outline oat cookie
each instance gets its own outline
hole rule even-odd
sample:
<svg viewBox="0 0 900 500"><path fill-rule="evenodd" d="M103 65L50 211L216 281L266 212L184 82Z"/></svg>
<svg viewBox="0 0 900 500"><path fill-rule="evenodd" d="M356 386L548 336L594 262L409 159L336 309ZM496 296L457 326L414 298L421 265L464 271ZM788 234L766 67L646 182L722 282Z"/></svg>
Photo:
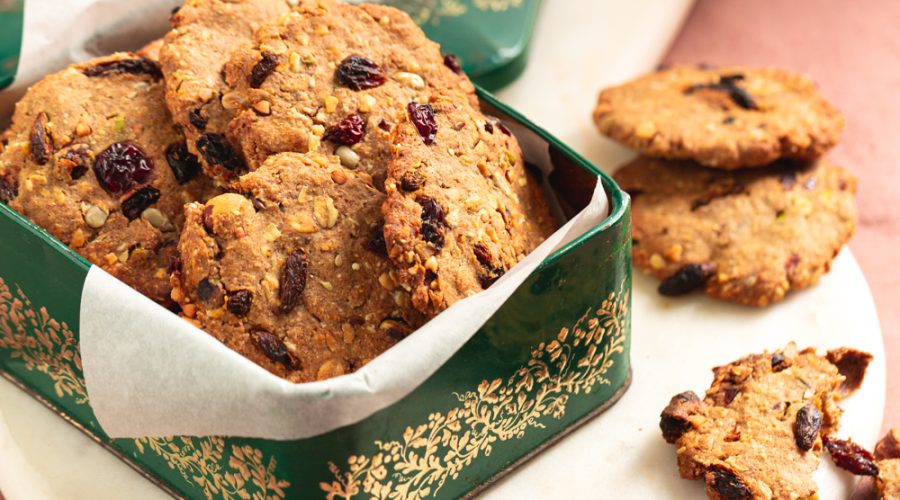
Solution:
<svg viewBox="0 0 900 500"><path fill-rule="evenodd" d="M152 41L148 43L141 48L136 51L137 56L138 55L158 62L160 51L164 43L164 39L160 38Z"/></svg>
<svg viewBox="0 0 900 500"><path fill-rule="evenodd" d="M836 403L859 387L843 384L847 380L862 381L864 371L871 358L869 354L845 348L820 357L813 348L799 351L790 343L783 351L748 356L727 365L714 368L714 381L702 400L691 391L675 395L661 414L660 426L665 440L676 445L679 470L684 479L705 479L708 497L715 499L786 498L816 498L816 486L812 478L823 450L823 439L838 428L841 411ZM862 373L844 373L832 361L836 356L859 359L859 362L844 364Z"/></svg>
<svg viewBox="0 0 900 500"><path fill-rule="evenodd" d="M203 204L188 205L186 227L179 243L181 269L173 275L173 298L182 305L183 312L220 341L273 373L295 382L319 380L354 371L400 340L425 321L410 305L409 295L395 289L393 268L384 250L380 209L385 195L374 189L364 177L341 166L338 159L314 153L285 153L270 157L259 169L240 178L233 186L238 193L223 194Z"/></svg>
<svg viewBox="0 0 900 500"><path fill-rule="evenodd" d="M752 169L730 172L700 167L690 162L661 160L640 157L617 171L613 176L622 188L631 194L633 206L633 259L636 266L664 281L660 293L675 295L703 287L709 296L744 304L764 306L782 299L789 290L808 287L829 269L832 260L854 232L856 224L855 193L857 179L845 170L821 160L809 167L786 163L762 170Z"/></svg>
<svg viewBox="0 0 900 500"><path fill-rule="evenodd" d="M71 66L34 84L16 107L8 143L0 157L0 199L93 262L157 302L169 303L168 269L183 218L183 204L205 196L211 189L208 181L200 172L196 159L187 152L184 139L172 123L164 104L162 75L156 62L130 53L120 53Z"/></svg>
<svg viewBox="0 0 900 500"><path fill-rule="evenodd" d="M430 315L439 312L458 300L488 287L545 239L556 227L538 184L525 169L523 157L516 140L499 121L486 117L460 99L437 97L429 104L409 103L408 117L400 121L395 130L393 153L386 184L388 197L383 209L385 216L385 237L389 255L399 269L403 286L412 291L413 305Z"/></svg>
<svg viewBox="0 0 900 500"><path fill-rule="evenodd" d="M877 463L879 471L876 480L876 488L881 499L890 500L900 499L900 428L894 428L879 442L875 450L875 456L878 460Z"/></svg>
<svg viewBox="0 0 900 500"><path fill-rule="evenodd" d="M164 45L160 50L160 63L166 78L166 100L175 122L183 127L191 152L200 158L204 168L209 174L219 179L230 179L244 170L244 161L240 153L225 137L226 126L233 116L223 108L221 100L225 85L223 78L223 66L232 52L238 47L251 42L253 32L262 25L272 21L290 9L287 0L188 0L171 17L173 28L164 39Z"/></svg>
<svg viewBox="0 0 900 500"><path fill-rule="evenodd" d="M729 67L712 69L684 66L659 71L602 92L593 114L595 122L602 133L648 156L676 159L691 159L705 165L728 169L766 165L780 158L811 160L817 158L837 143L844 125L844 118L820 93L816 86L808 77L782 69Z"/></svg>
<svg viewBox="0 0 900 500"><path fill-rule="evenodd" d="M456 73L445 65L438 45L430 41L408 15L394 8L367 4L356 6L329 0L304 0L293 12L259 31L253 47L236 52L226 69L226 77L234 90L223 97L223 105L239 112L230 126L231 136L244 152L250 168L255 168L271 154L286 151L318 151L324 154L337 154L344 165L372 176L375 186L381 189L390 152L390 129L405 113L405 106L411 101L425 102L434 93L457 89L475 104L474 88L465 75Z"/></svg>

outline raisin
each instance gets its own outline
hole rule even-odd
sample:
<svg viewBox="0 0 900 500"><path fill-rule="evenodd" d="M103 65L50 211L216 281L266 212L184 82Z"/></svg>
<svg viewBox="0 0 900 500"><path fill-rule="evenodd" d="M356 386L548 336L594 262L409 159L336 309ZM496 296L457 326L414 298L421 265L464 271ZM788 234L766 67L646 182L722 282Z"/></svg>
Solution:
<svg viewBox="0 0 900 500"><path fill-rule="evenodd" d="M778 372L784 370L788 366L785 358L783 354L779 353L774 353L771 358L771 367L774 372Z"/></svg>
<svg viewBox="0 0 900 500"><path fill-rule="evenodd" d="M689 420L690 415L696 411L701 403L697 395L691 391L687 391L676 395L672 398L667 406L660 415L660 426L664 439L669 443L673 443L685 433L693 427Z"/></svg>
<svg viewBox="0 0 900 500"><path fill-rule="evenodd" d="M265 205L262 201L255 197L251 195L244 195L247 196L250 200L252 205L256 212L259 212L265 210L266 206Z"/></svg>
<svg viewBox="0 0 900 500"><path fill-rule="evenodd" d="M401 190L408 192L412 192L418 190L426 182L424 177L418 170L409 170L401 178Z"/></svg>
<svg viewBox="0 0 900 500"><path fill-rule="evenodd" d="M720 495L723 500L748 500L752 498L751 492L747 485L731 470L721 466L712 466L707 473L706 480L708 487Z"/></svg>
<svg viewBox="0 0 900 500"><path fill-rule="evenodd" d="M478 242L473 246L473 251L479 263L483 266L487 265L491 265L492 257L489 249L482 243Z"/></svg>
<svg viewBox="0 0 900 500"><path fill-rule="evenodd" d="M251 307L253 299L253 293L248 290L239 290L232 292L228 292L227 296L226 307L228 311L237 316L242 317L247 315Z"/></svg>
<svg viewBox="0 0 900 500"><path fill-rule="evenodd" d="M670 296L677 296L686 294L701 286L703 286L715 272L716 268L715 263L703 263L701 264L691 263L683 266L676 271L659 285L658 292L663 295Z"/></svg>
<svg viewBox="0 0 900 500"><path fill-rule="evenodd" d="M281 363L287 368L292 370L296 370L300 368L300 363L287 349L284 343L278 336L263 330L251 330L251 335L255 342L267 357L273 361Z"/></svg>
<svg viewBox="0 0 900 500"><path fill-rule="evenodd" d="M8 173L0 176L0 203L7 204L16 197L18 193L16 179L10 174Z"/></svg>
<svg viewBox="0 0 900 500"><path fill-rule="evenodd" d="M143 151L135 145L127 142L119 142L111 145L100 153L94 162L93 169L99 183L106 191L114 195L122 195L135 186L142 184L148 180L153 170L152 161L146 157Z"/></svg>
<svg viewBox="0 0 900 500"><path fill-rule="evenodd" d="M351 55L343 60L339 65L335 72L335 78L338 83L351 89L358 91L377 87L383 84L387 81L387 77L384 71L373 61L365 57L357 55Z"/></svg>
<svg viewBox="0 0 900 500"><path fill-rule="evenodd" d="M505 274L505 269L497 267L499 268L493 268L487 272L479 273L477 277L479 283L482 288L485 289L489 288L491 286Z"/></svg>
<svg viewBox="0 0 900 500"><path fill-rule="evenodd" d="M733 124L736 120L737 119L733 116L728 115L730 116L726 116L722 121L722 124L726 125Z"/></svg>
<svg viewBox="0 0 900 500"><path fill-rule="evenodd" d="M853 349L849 348L840 348L828 351L827 358L831 364L836 366L840 374L844 376L844 380L839 387L837 392L841 397L845 397L856 391L861 385L865 376L867 368L873 358L871 354Z"/></svg>
<svg viewBox="0 0 900 500"><path fill-rule="evenodd" d="M720 393L721 398L718 398L724 406L729 405L736 397L740 393L741 387L739 386L730 385L724 387Z"/></svg>
<svg viewBox="0 0 900 500"><path fill-rule="evenodd" d="M201 108L197 108L189 111L188 116L189 123L196 129L201 132L205 130L208 120L202 116L201 112Z"/></svg>
<svg viewBox="0 0 900 500"><path fill-rule="evenodd" d="M508 136L511 136L511 132L509 128L498 118L491 115L485 115L488 120L493 123L493 125L497 127L502 133ZM493 133L493 129L489 132Z"/></svg>
<svg viewBox="0 0 900 500"><path fill-rule="evenodd" d="M30 138L30 153L33 162L39 165L45 165L49 160L53 153L53 143L47 129L47 123L49 119L47 113L41 112L36 118L32 127Z"/></svg>
<svg viewBox="0 0 900 500"><path fill-rule="evenodd" d="M750 94L745 90L737 86L736 82L741 80L745 77L739 73L732 75L724 75L720 77L718 82L698 84L693 85L687 88L684 93L689 95L700 90L714 90L727 92L730 99L737 105L745 109L755 110L759 108Z"/></svg>
<svg viewBox="0 0 900 500"><path fill-rule="evenodd" d="M801 450L806 451L810 450L814 444L822 422L822 414L816 407L807 402L797 413L793 428L794 435L796 444Z"/></svg>
<svg viewBox="0 0 900 500"><path fill-rule="evenodd" d="M176 256L171 259L167 267L167 274L171 275L176 273L180 273L183 268L183 263L180 257Z"/></svg>
<svg viewBox="0 0 900 500"><path fill-rule="evenodd" d="M183 184L194 178L200 170L200 165L196 156L189 152L186 142L177 142L169 145L166 150L166 159L178 183Z"/></svg>
<svg viewBox="0 0 900 500"><path fill-rule="evenodd" d="M483 269L483 272L479 273L478 278L479 283L484 289L488 288L501 277L505 274L506 270L503 266L495 266L489 249L483 243L479 242L473 246L473 252L477 260Z"/></svg>
<svg viewBox="0 0 900 500"><path fill-rule="evenodd" d="M440 204L432 198L425 196L419 196L414 200L422 207L421 214L421 221L420 233L424 241L432 244L438 252L443 248L444 242L444 237L442 233L442 229L445 225L445 219L444 212Z"/></svg>
<svg viewBox="0 0 900 500"><path fill-rule="evenodd" d="M277 55L269 51L261 51L261 57L252 68L247 80L252 88L259 88L269 75L274 71L278 64L278 60Z"/></svg>
<svg viewBox="0 0 900 500"><path fill-rule="evenodd" d="M87 171L93 160L93 155L88 145L84 144L78 144L62 150L56 161L57 168L60 172L65 174L72 180L76 180L82 177Z"/></svg>
<svg viewBox="0 0 900 500"><path fill-rule="evenodd" d="M351 146L359 142L365 134L366 122L360 115L356 114L349 116L338 123L327 128L322 139L338 144L347 146Z"/></svg>
<svg viewBox="0 0 900 500"><path fill-rule="evenodd" d="M850 440L843 440L824 436L823 442L831 457L835 464L839 467L850 472L855 475L877 476L879 472L879 468L875 462L875 457L868 451Z"/></svg>
<svg viewBox="0 0 900 500"><path fill-rule="evenodd" d="M146 187L139 190L122 202L121 206L123 214L130 220L138 218L145 209L159 200L160 196L160 192L156 189L152 187Z"/></svg>
<svg viewBox="0 0 900 500"><path fill-rule="evenodd" d="M391 125L383 119L381 119L378 124L378 128L382 130L382 131L389 132L391 131Z"/></svg>
<svg viewBox="0 0 900 500"><path fill-rule="evenodd" d="M395 340L399 341L404 339L411 333L412 329L403 320L390 318L382 321L380 328L385 330L388 336Z"/></svg>
<svg viewBox="0 0 900 500"><path fill-rule="evenodd" d="M371 251L377 254L387 256L387 249L384 234L384 224L382 223L371 228L370 235L366 243L366 248Z"/></svg>
<svg viewBox="0 0 900 500"><path fill-rule="evenodd" d="M447 53L443 57L443 61L445 66L450 69L457 74L463 74L460 61L456 55Z"/></svg>
<svg viewBox="0 0 900 500"><path fill-rule="evenodd" d="M420 105L413 101L407 105L407 110L408 116L426 145L430 145L434 143L437 130L437 125L434 115L434 111L431 105L427 104Z"/></svg>
<svg viewBox="0 0 900 500"><path fill-rule="evenodd" d="M230 171L245 170L246 166L240 155L236 152L223 134L208 133L202 135L197 142L197 148L205 161L210 164L220 166Z"/></svg>
<svg viewBox="0 0 900 500"><path fill-rule="evenodd" d="M489 121L485 121L484 128L485 131L491 134L495 133L494 132L494 127L492 123L488 120Z"/></svg>
<svg viewBox="0 0 900 500"><path fill-rule="evenodd" d="M207 278L205 278L198 283L197 292L198 297L204 302L214 307L220 307L224 301L224 294L220 286Z"/></svg>
<svg viewBox="0 0 900 500"><path fill-rule="evenodd" d="M301 251L295 251L288 256L283 267L280 277L279 286L279 296L281 304L281 313L289 313L299 303L306 285L308 264L306 255Z"/></svg>
<svg viewBox="0 0 900 500"><path fill-rule="evenodd" d="M95 77L122 74L147 75L156 80L164 78L159 64L154 61L144 57L138 57L140 58L115 60L103 62L86 68L82 70L83 74L89 77Z"/></svg>

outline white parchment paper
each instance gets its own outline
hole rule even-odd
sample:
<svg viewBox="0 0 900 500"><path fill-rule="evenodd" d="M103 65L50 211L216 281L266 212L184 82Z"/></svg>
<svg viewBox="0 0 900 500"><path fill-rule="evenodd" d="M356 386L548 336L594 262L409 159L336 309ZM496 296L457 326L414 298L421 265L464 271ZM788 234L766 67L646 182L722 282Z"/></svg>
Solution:
<svg viewBox="0 0 900 500"><path fill-rule="evenodd" d="M91 406L104 431L111 437L190 435L222 435L282 439L295 439L313 436L359 421L404 397L434 373L480 328L549 254L595 226L608 215L608 202L599 182L589 205L487 290L457 303L385 353L352 374L320 382L297 384L278 378L229 349L210 336L134 291L96 266L89 271L82 294L79 331L82 362ZM0 120L9 120L14 104L28 86L43 75L77 61L116 50L134 49L164 33L173 1L143 0L124 2L117 0L26 1L24 40L19 72L13 86L0 93ZM523 127L512 126L529 161L549 172L550 167L545 142Z"/></svg>

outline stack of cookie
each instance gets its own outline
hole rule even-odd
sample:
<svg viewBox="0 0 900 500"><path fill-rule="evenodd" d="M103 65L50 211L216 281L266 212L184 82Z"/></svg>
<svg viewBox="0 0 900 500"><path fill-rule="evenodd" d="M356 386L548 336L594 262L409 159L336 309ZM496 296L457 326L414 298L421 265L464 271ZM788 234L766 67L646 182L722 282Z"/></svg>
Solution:
<svg viewBox="0 0 900 500"><path fill-rule="evenodd" d="M35 84L18 105L0 155L0 199L100 266L158 302L170 306L234 350L290 381L320 380L357 369L459 299L484 290L556 229L538 182L528 174L517 141L500 121L481 113L474 88L452 56L444 56L404 12L377 5L354 6L331 0L190 0L172 15L173 30L138 53L122 53L74 65Z"/></svg>
<svg viewBox="0 0 900 500"><path fill-rule="evenodd" d="M765 306L783 299L787 291L813 285L852 235L856 225L855 193L857 180L849 172L820 158L837 142L844 124L841 114L823 98L809 78L781 69L681 67L661 70L602 92L593 116L601 132L643 154L617 171L613 177L633 199L633 256L635 265L662 280L659 290L664 295L680 295L701 287L712 297L755 306Z"/></svg>

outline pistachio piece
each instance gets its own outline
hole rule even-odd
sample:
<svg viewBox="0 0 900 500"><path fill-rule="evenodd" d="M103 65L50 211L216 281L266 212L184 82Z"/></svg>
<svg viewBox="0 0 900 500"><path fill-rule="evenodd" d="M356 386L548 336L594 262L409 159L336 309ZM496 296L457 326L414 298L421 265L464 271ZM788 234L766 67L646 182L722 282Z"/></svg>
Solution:
<svg viewBox="0 0 900 500"><path fill-rule="evenodd" d="M161 231L166 232L174 231L175 228L166 215L158 209L152 207L146 209L142 212L140 217L152 225L152 226Z"/></svg>
<svg viewBox="0 0 900 500"><path fill-rule="evenodd" d="M339 158L342 165L349 168L354 168L359 164L360 158L358 154L350 148L346 146L340 146L335 149L335 153Z"/></svg>
<svg viewBox="0 0 900 500"><path fill-rule="evenodd" d="M98 206L83 204L82 206L82 210L85 222L91 227L95 229L98 229L104 226L109 214L108 212Z"/></svg>

